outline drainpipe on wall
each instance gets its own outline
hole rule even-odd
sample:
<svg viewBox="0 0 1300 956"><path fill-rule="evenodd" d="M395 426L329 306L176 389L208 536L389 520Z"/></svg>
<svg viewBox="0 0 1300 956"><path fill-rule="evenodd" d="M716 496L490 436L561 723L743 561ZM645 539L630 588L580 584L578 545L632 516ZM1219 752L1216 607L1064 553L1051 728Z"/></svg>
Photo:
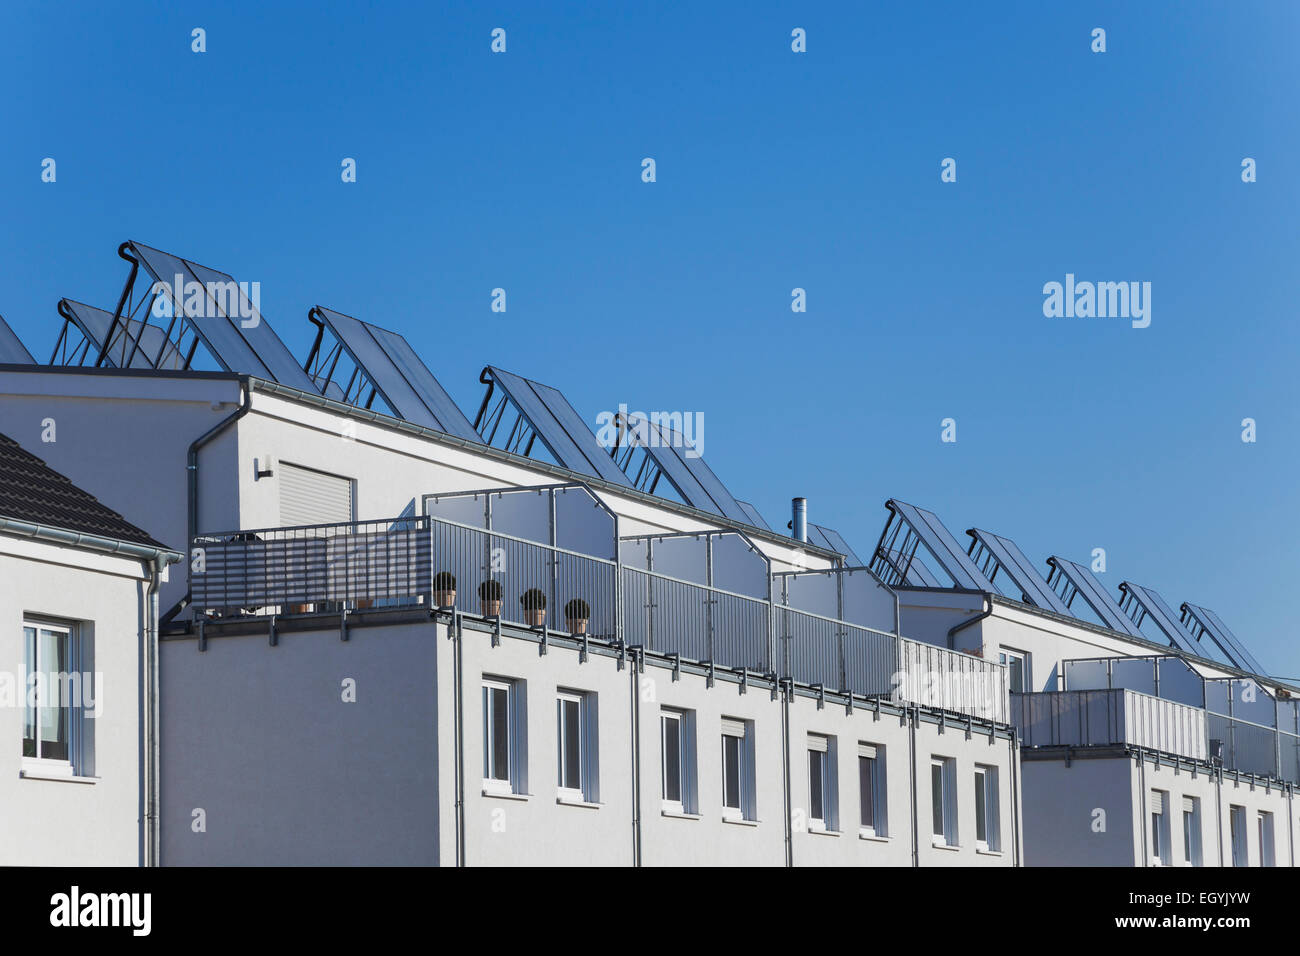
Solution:
<svg viewBox="0 0 1300 956"><path fill-rule="evenodd" d="M1141 833L1142 867L1150 866L1147 837L1147 793L1145 781L1145 758L1140 749L1136 755L1139 762L1140 812L1139 829Z"/></svg>
<svg viewBox="0 0 1300 956"><path fill-rule="evenodd" d="M448 623L448 636L453 644L453 690L455 818L456 837L455 858L457 867L465 867L465 788L464 755L463 656L459 612Z"/></svg>
<svg viewBox="0 0 1300 956"><path fill-rule="evenodd" d="M1018 738L1016 731L1013 727L1009 743L1009 755L1011 763L1011 794L1013 817L1012 821L1014 829L1013 838L1013 866L1021 866L1021 852L1020 787L1021 777L1019 765Z"/></svg>
<svg viewBox="0 0 1300 956"><path fill-rule="evenodd" d="M790 698L793 692L793 683L779 683L781 687L782 710L781 708L783 747L783 789L785 828L785 862L787 867L793 867L793 848L790 732Z"/></svg>
<svg viewBox="0 0 1300 956"><path fill-rule="evenodd" d="M917 764L916 731L916 712L909 707L904 710L909 722L909 749L910 759L909 763L910 775L912 834L912 867L919 867L919 840Z"/></svg>
<svg viewBox="0 0 1300 956"><path fill-rule="evenodd" d="M993 604L990 594L983 594L984 610L980 613L950 628L947 633L947 645L949 649L955 649L955 637L957 633L985 619L993 613Z"/></svg>
<svg viewBox="0 0 1300 956"><path fill-rule="evenodd" d="M144 642L145 684L144 690L146 697L145 717L147 722L145 767L146 819L146 848L145 865L153 867L161 866L160 825L160 740L159 618L159 594L162 570L168 562L156 557L150 565L150 581L147 593L147 622Z"/></svg>
<svg viewBox="0 0 1300 956"><path fill-rule="evenodd" d="M240 406L236 411L219 422L211 429L199 437L189 446L187 454L187 523L188 535L186 545L187 554L194 537L198 534L199 502L198 469L198 455L200 450L228 428L251 411L252 397L252 388L246 377L242 377L240 381L243 395Z"/></svg>
<svg viewBox="0 0 1300 956"><path fill-rule="evenodd" d="M1224 867L1224 853L1222 807L1221 799L1222 795L1223 772L1221 766L1216 773L1215 789L1216 803L1216 820L1219 866Z"/></svg>
<svg viewBox="0 0 1300 956"><path fill-rule="evenodd" d="M642 782L641 767L641 743L640 700L638 676L640 653L633 653L629 670L631 697L630 701L632 734L632 800L633 818L632 822L633 840L633 867L642 866L641 855L642 798L641 791Z"/></svg>

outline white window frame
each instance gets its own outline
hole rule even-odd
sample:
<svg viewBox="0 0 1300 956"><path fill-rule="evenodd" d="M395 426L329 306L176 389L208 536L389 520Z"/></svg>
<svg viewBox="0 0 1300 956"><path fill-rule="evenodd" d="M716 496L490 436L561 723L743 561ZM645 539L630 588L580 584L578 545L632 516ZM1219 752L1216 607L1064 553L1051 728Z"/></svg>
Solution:
<svg viewBox="0 0 1300 956"><path fill-rule="evenodd" d="M1268 811L1259 811L1257 827L1260 845L1260 867L1274 867L1276 863L1274 815Z"/></svg>
<svg viewBox="0 0 1300 956"><path fill-rule="evenodd" d="M887 786L886 757L887 749L884 745L859 742L858 758L859 804L859 833L863 836L888 839ZM862 819L862 768L864 761L871 765L870 795L871 799L872 820L869 822Z"/></svg>
<svg viewBox="0 0 1300 956"><path fill-rule="evenodd" d="M25 678L23 689L24 725L28 693L34 694L36 701L34 718L35 756L22 755L21 767L38 775L74 777L81 772L84 762L82 753L86 734L82 722L85 717L84 702L98 694L98 688L82 688L83 657L82 636L79 628L69 623L23 618L24 642L23 649ZM66 643L64 674L74 675L80 701L71 702L60 710L67 710L67 758L41 757L41 702L39 685L32 684L32 674L41 673L41 631L62 635ZM34 649L34 660L27 659L26 629L35 630Z"/></svg>
<svg viewBox="0 0 1300 956"><path fill-rule="evenodd" d="M524 792L522 768L523 760L522 721L522 692L521 683L510 679L485 676L482 681L482 696L484 715L483 737L484 747L484 761L482 786L485 793L508 794L520 794ZM505 731L507 735L506 758L507 778L503 780L490 775L489 763L495 751L494 742L496 731L492 723L492 710L488 705L491 692L504 692L506 696L506 712Z"/></svg>
<svg viewBox="0 0 1300 956"><path fill-rule="evenodd" d="M808 753L809 819L808 823L810 830L821 832L838 832L838 815L836 759L837 755L836 738L830 735L808 734ZM813 784L815 767L822 796L820 808L815 806L813 798Z"/></svg>
<svg viewBox="0 0 1300 956"><path fill-rule="evenodd" d="M1249 865L1247 824L1246 823L1246 808L1241 805L1230 805L1230 827L1231 865L1235 867L1245 867Z"/></svg>
<svg viewBox="0 0 1300 956"><path fill-rule="evenodd" d="M1001 853L999 775L997 766L976 764L975 769L976 807L976 828L975 833L977 850L989 853ZM979 831L982 821L984 832L984 838L980 840ZM979 819L982 810L983 820Z"/></svg>
<svg viewBox="0 0 1300 956"><path fill-rule="evenodd" d="M935 846L956 848L960 846L959 840L956 792L956 758L932 755L931 762L932 808L932 831L933 831L933 810L935 803L934 783L937 769L939 783L938 794L942 832L936 831L932 832L932 842Z"/></svg>
<svg viewBox="0 0 1300 956"><path fill-rule="evenodd" d="M1168 866L1173 864L1170 816L1170 792L1153 788L1150 800L1150 813L1151 865L1156 866Z"/></svg>
<svg viewBox="0 0 1300 956"><path fill-rule="evenodd" d="M1199 867L1203 865L1203 861L1201 849L1201 838L1200 801L1197 797L1183 796L1182 801L1182 811L1184 850L1184 866Z"/></svg>
<svg viewBox="0 0 1300 956"><path fill-rule="evenodd" d="M599 801L598 782L596 695L592 692L560 688L556 694L556 710L557 798L560 802L596 805ZM579 779L576 787L565 785L565 746L568 740L564 717L565 703L576 704L578 717L577 738Z"/></svg>
<svg viewBox="0 0 1300 956"><path fill-rule="evenodd" d="M694 731L694 711L671 708L662 708L660 714L661 786L661 807L663 812L671 814L693 814L697 812L695 781L696 777ZM667 725L669 721L676 722L677 731L678 787L679 800L670 799L668 795L668 758Z"/></svg>
<svg viewBox="0 0 1300 956"><path fill-rule="evenodd" d="M756 814L754 786L754 722L737 718L724 717L722 723L721 752L722 815L724 820L756 822ZM739 741L736 750L738 762L737 770L738 796L739 807L728 806L726 790L728 737Z"/></svg>
<svg viewBox="0 0 1300 956"><path fill-rule="evenodd" d="M1004 665L1008 666L1008 679L1010 687L1010 666L1012 659L1020 661L1022 680L1022 693L1033 692L1032 669L1032 653L1008 647L1000 647L999 662Z"/></svg>

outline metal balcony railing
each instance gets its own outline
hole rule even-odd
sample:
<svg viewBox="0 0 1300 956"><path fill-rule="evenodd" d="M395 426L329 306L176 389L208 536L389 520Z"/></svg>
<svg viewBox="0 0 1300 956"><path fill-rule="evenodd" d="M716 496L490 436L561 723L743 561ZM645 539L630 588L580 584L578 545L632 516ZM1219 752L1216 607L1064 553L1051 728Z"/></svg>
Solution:
<svg viewBox="0 0 1300 956"><path fill-rule="evenodd" d="M899 677L894 694L895 699L984 718L999 723L1009 723L1009 681L1006 666L963 653L916 641L899 638Z"/></svg>
<svg viewBox="0 0 1300 956"><path fill-rule="evenodd" d="M424 516L383 521L232 532L195 537L190 571L192 604L200 616L223 617L340 611L344 609L410 605L452 607L463 613L634 645L687 660L781 676L825 689L924 705L1003 723L1009 722L1006 667L977 658L747 595L453 520Z"/></svg>
<svg viewBox="0 0 1300 956"><path fill-rule="evenodd" d="M1202 709L1124 688L1064 691L1011 695L1012 721L1017 727L1023 745L1030 748L1059 746L1090 747L1129 745L1204 761L1208 758L1207 715Z"/></svg>

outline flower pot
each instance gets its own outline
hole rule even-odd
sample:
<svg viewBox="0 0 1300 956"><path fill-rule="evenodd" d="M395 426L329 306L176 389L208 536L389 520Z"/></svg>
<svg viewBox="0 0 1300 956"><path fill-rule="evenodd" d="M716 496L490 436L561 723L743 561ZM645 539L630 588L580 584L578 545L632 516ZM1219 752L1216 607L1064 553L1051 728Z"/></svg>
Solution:
<svg viewBox="0 0 1300 956"><path fill-rule="evenodd" d="M585 635L587 630L588 620L584 618L580 619L569 618L566 622L569 633L577 635Z"/></svg>
<svg viewBox="0 0 1300 956"><path fill-rule="evenodd" d="M454 606L456 598L456 590L437 591L434 592L434 598L436 606L441 607L449 607Z"/></svg>
<svg viewBox="0 0 1300 956"><path fill-rule="evenodd" d="M546 618L546 608L533 609L525 608L523 613L527 626L536 628L544 626Z"/></svg>
<svg viewBox="0 0 1300 956"><path fill-rule="evenodd" d="M502 602L499 598L495 600L482 600L482 613L484 617L491 618L499 617L501 612Z"/></svg>
<svg viewBox="0 0 1300 956"><path fill-rule="evenodd" d="M314 605L305 603L291 604L286 606L285 613L290 614L303 614L312 613Z"/></svg>

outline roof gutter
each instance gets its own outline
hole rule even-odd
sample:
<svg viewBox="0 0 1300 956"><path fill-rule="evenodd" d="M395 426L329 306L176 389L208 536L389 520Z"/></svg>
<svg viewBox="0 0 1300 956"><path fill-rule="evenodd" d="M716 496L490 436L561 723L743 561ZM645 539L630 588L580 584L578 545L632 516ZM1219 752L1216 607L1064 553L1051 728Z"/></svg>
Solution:
<svg viewBox="0 0 1300 956"><path fill-rule="evenodd" d="M950 628L947 633L947 644L949 649L953 649L956 634L961 631L982 621L994 613L994 607L990 594L984 593L985 610L978 614Z"/></svg>
<svg viewBox="0 0 1300 956"><path fill-rule="evenodd" d="M198 512L199 508L198 459L200 450L228 428L251 411L252 399L252 379L241 375L240 380L243 391L243 397L239 408L196 439L190 444L187 454L187 495L188 499L187 522L187 540L185 546L188 550L190 544L197 535Z"/></svg>
<svg viewBox="0 0 1300 956"><path fill-rule="evenodd" d="M696 519L711 526L742 530L752 538L810 553L833 562L842 557L837 553L806 542L799 542L768 530L733 521L720 515L704 511L594 476L585 475L545 462L539 461L402 420L368 409L364 409L253 376L241 376L247 387L305 404L368 421L381 427L410 434L514 465L554 475L568 481L580 481L594 489L617 495Z"/></svg>
<svg viewBox="0 0 1300 956"><path fill-rule="evenodd" d="M0 517L0 532L36 539L49 543L78 548L149 562L161 561L163 565L180 562L182 555L169 549L134 543L82 532L77 532L52 526L27 522L10 518Z"/></svg>

